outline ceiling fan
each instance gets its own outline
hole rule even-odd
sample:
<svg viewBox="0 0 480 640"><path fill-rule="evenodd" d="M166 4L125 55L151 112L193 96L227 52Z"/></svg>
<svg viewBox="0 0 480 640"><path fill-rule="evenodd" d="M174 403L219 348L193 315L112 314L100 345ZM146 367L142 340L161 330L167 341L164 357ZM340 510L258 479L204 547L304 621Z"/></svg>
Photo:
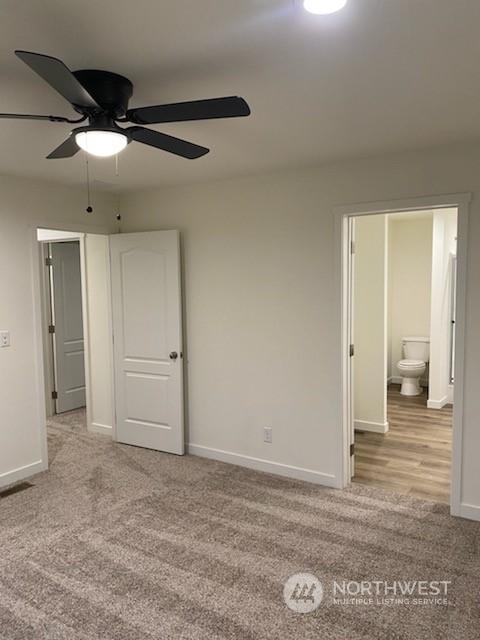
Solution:
<svg viewBox="0 0 480 640"><path fill-rule="evenodd" d="M190 159L198 158L209 152L208 148L143 127L139 125L248 116L251 112L247 102L242 98L234 96L128 109L128 103L133 93L133 85L127 78L111 72L99 70L85 70L71 71L60 59L32 52L17 50L15 54L72 105L73 109L82 115L77 120L58 116L19 114L0 114L0 118L50 121L76 124L88 121L88 125L74 128L68 138L48 155L48 159L68 158L74 156L81 148L94 155L105 157L115 155L127 146L128 142L135 141ZM135 125L123 129L117 123L131 123Z"/></svg>

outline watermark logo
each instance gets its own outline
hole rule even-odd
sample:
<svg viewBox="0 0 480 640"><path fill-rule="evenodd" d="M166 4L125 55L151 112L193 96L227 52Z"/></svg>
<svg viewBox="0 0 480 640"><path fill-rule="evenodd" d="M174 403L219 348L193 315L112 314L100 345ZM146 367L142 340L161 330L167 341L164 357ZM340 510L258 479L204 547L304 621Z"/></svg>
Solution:
<svg viewBox="0 0 480 640"><path fill-rule="evenodd" d="M436 606L440 605L449 606L448 593L451 580L435 581L416 580L408 581L402 580L386 581L378 580L357 582L344 580L339 582L333 581L333 605L384 605L388 606L397 605L427 605Z"/></svg>
<svg viewBox="0 0 480 640"><path fill-rule="evenodd" d="M285 603L291 610L300 613L309 613L317 609L323 598L323 588L321 583L315 575L308 573L298 573L289 577L284 586L283 594Z"/></svg>
<svg viewBox="0 0 480 640"><path fill-rule="evenodd" d="M293 611L300 613L309 613L317 609L326 595L329 604L340 606L364 605L383 606L451 606L452 603L448 597L452 582L448 580L429 581L425 580L365 580L360 582L348 580L335 580L322 584L315 575L307 572L292 575L285 583L283 593L285 604Z"/></svg>

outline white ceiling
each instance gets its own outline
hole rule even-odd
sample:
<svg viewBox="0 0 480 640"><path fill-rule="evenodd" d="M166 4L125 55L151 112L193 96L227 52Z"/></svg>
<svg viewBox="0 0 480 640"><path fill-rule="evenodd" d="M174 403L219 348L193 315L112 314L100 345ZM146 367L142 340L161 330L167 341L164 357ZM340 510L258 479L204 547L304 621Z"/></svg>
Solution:
<svg viewBox="0 0 480 640"><path fill-rule="evenodd" d="M350 0L345 11L326 17L308 15L291 0L81 0L2 0L0 7L0 111L73 115L66 103L12 53L16 47L60 57L71 68L102 68L128 76L136 86L131 106L240 94L249 101L253 112L251 118L176 124L155 128L210 147L213 151L202 159L188 161L139 144L131 144L120 156L120 176L115 178L113 159L92 161L90 166L99 187L127 189L201 181L340 159L480 138L480 0ZM49 161L43 158L69 134L69 125L0 120L0 173L44 178L70 184L83 183L85 174L84 157Z"/></svg>

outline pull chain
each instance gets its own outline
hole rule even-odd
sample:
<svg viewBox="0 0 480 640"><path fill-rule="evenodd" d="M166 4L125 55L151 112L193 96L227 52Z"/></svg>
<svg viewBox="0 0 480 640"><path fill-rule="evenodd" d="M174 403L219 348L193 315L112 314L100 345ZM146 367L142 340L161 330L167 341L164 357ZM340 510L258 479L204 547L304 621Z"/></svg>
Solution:
<svg viewBox="0 0 480 640"><path fill-rule="evenodd" d="M118 233L122 233L121 227L121 223L120 204L119 197L117 197L116 210L117 208L116 219L118 223ZM119 177L119 157L118 153L116 154L115 155L115 177Z"/></svg>
<svg viewBox="0 0 480 640"><path fill-rule="evenodd" d="M116 219L118 223L118 233L122 233L121 222L122 216L121 218L120 207L120 199L118 195L117 199L116 208L117 210Z"/></svg>
<svg viewBox="0 0 480 640"><path fill-rule="evenodd" d="M91 213L93 212L93 208L91 205L90 181L88 153L86 154L86 175L87 197L87 205L86 211L87 213Z"/></svg>

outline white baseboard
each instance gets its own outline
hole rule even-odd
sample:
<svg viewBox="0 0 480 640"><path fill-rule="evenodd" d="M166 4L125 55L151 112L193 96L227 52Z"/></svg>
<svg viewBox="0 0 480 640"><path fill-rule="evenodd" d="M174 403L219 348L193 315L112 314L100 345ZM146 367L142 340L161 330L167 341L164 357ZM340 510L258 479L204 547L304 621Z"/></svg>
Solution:
<svg viewBox="0 0 480 640"><path fill-rule="evenodd" d="M431 409L442 409L447 403L448 405L448 398L449 397L445 396L444 397L438 400L430 399L428 399L427 403L427 407Z"/></svg>
<svg viewBox="0 0 480 640"><path fill-rule="evenodd" d="M354 426L355 430L366 431L380 433L387 433L389 429L389 425L388 421L384 422L384 423L359 420L354 420Z"/></svg>
<svg viewBox="0 0 480 640"><path fill-rule="evenodd" d="M480 521L480 506L471 505L469 504L461 503L459 515L464 518L477 521Z"/></svg>
<svg viewBox="0 0 480 640"><path fill-rule="evenodd" d="M333 475L271 461L226 451L189 443L187 449L189 454L216 460L227 463L245 467L255 470L313 483L334 488L341 488L341 482Z"/></svg>
<svg viewBox="0 0 480 640"><path fill-rule="evenodd" d="M40 460L35 462L2 474L0 474L0 487L6 486L26 479L36 474L46 470L48 467L47 463Z"/></svg>
<svg viewBox="0 0 480 640"><path fill-rule="evenodd" d="M447 394L448 404L453 404L454 396L454 386L453 384L449 384L447 388Z"/></svg>
<svg viewBox="0 0 480 640"><path fill-rule="evenodd" d="M89 425L88 430L90 432L105 435L112 437L112 435L113 431L112 426L106 425L99 423L93 422Z"/></svg>

